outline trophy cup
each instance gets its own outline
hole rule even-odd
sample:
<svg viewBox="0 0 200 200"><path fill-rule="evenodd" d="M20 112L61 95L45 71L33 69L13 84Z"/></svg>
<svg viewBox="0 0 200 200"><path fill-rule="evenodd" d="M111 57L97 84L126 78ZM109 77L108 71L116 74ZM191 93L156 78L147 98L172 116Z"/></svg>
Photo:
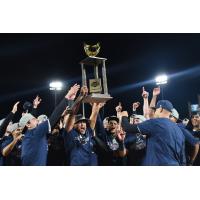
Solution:
<svg viewBox="0 0 200 200"><path fill-rule="evenodd" d="M86 103L101 102L105 102L113 98L108 94L107 79L106 72L106 68L105 61L108 59L104 58L96 57L100 50L100 44L98 43L95 45L89 45L85 43L84 44L84 48L85 52L88 57L83 60L80 62L82 71L82 84L83 86L87 86L89 83L89 94L84 98L83 102ZM94 70L94 78L87 80L86 73L86 67L84 66L92 66ZM102 81L101 83L101 79L99 76L99 72L98 67L101 66L102 66ZM103 85L102 83L103 81Z"/></svg>

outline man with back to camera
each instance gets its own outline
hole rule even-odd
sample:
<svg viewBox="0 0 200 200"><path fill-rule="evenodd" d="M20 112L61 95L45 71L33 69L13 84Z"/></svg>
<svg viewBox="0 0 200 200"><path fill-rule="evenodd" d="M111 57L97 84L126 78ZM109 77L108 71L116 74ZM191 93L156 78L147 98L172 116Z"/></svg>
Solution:
<svg viewBox="0 0 200 200"><path fill-rule="evenodd" d="M126 110L121 113L122 121L122 126L125 131L132 133L137 133L138 131L144 135L147 135L147 148L145 157L142 165L151 166L174 166L185 165L185 138L182 132L178 126L169 119L171 113L174 106L167 100L161 100L156 104L155 118L146 121L142 123L137 125L133 125L129 124L128 119L128 114Z"/></svg>

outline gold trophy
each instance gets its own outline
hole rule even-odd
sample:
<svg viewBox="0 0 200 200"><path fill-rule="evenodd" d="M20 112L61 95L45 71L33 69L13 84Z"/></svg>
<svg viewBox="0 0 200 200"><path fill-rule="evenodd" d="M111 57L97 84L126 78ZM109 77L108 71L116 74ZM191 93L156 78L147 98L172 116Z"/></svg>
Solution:
<svg viewBox="0 0 200 200"><path fill-rule="evenodd" d="M98 43L95 45L89 45L85 43L84 44L84 48L85 52L88 57L94 57L99 53L100 49L100 43Z"/></svg>
<svg viewBox="0 0 200 200"><path fill-rule="evenodd" d="M105 61L108 59L104 58L96 57L100 50L100 43L98 43L94 45L89 45L85 43L84 44L84 48L85 52L88 57L83 60L80 62L82 70L82 84L83 86L87 86L89 83L89 92L88 96L85 97L83 101L84 103L103 102L105 102L113 98L108 94L107 81L106 72L106 68ZM92 66L94 70L94 78L87 80L86 73L86 66ZM99 76L99 66L103 66L102 67L101 79ZM103 81L103 86L102 84Z"/></svg>

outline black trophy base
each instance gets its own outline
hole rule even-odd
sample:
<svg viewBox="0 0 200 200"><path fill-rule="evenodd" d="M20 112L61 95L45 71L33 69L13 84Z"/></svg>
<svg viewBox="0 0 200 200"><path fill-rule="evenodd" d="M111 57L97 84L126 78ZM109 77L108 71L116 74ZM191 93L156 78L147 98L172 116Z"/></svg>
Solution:
<svg viewBox="0 0 200 200"><path fill-rule="evenodd" d="M91 94L85 97L83 100L84 103L98 103L105 102L113 98L114 97L112 97L108 94L100 94L95 93Z"/></svg>

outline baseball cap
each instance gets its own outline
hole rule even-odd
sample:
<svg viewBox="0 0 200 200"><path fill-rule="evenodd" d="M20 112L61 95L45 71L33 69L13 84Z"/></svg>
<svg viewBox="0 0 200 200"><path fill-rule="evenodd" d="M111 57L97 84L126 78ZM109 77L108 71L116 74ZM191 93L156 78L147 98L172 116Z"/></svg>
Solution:
<svg viewBox="0 0 200 200"><path fill-rule="evenodd" d="M171 102L167 100L161 100L159 101L158 101L156 105L156 110L158 108L162 108L170 112L172 112L173 106Z"/></svg>
<svg viewBox="0 0 200 200"><path fill-rule="evenodd" d="M30 120L36 118L34 116L29 113L25 113L27 114L24 114L21 118L19 122L19 126L23 128L25 127L25 126Z"/></svg>
<svg viewBox="0 0 200 200"><path fill-rule="evenodd" d="M116 116L109 116L108 118L108 122L112 120L117 121L115 122L119 123L119 118Z"/></svg>
<svg viewBox="0 0 200 200"><path fill-rule="evenodd" d="M89 119L88 119L84 117L80 114L81 115L76 115L75 118L75 124L79 123L80 122L86 122L84 123L89 124Z"/></svg>
<svg viewBox="0 0 200 200"><path fill-rule="evenodd" d="M45 115L43 114L37 117L37 119L41 122L42 122L48 119L49 118Z"/></svg>
<svg viewBox="0 0 200 200"><path fill-rule="evenodd" d="M139 119L143 122L147 120L146 119L143 115L136 115L136 114L131 117Z"/></svg>
<svg viewBox="0 0 200 200"><path fill-rule="evenodd" d="M179 119L179 114L175 108L173 108L172 111L171 115L175 118L178 119Z"/></svg>
<svg viewBox="0 0 200 200"><path fill-rule="evenodd" d="M108 121L108 117L107 117L103 119L103 123L109 122Z"/></svg>
<svg viewBox="0 0 200 200"><path fill-rule="evenodd" d="M13 124L8 126L6 131L9 132L13 133L11 132L15 131L18 127L19 129L19 123L15 123Z"/></svg>

